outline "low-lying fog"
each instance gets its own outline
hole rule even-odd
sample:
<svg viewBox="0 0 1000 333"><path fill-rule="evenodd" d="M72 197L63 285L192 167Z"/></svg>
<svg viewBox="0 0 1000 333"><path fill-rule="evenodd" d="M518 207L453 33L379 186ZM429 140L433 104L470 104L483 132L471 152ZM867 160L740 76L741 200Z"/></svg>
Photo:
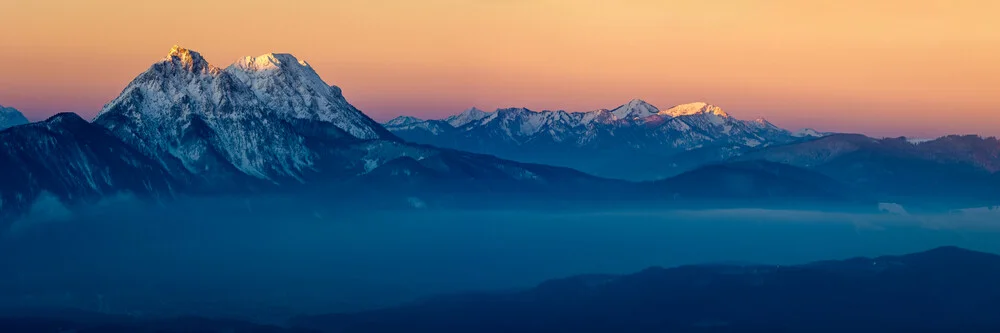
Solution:
<svg viewBox="0 0 1000 333"><path fill-rule="evenodd" d="M263 200L205 199L154 206L124 200L103 205L81 214L37 214L10 227L0 242L0 306L69 306L109 312L155 315L194 314L276 320L288 315L342 311L396 304L430 294L468 290L492 290L528 287L547 279L586 273L630 273L651 266L728 262L783 264L852 257L917 252L946 244L1000 253L1000 213L988 210L958 214L911 216L806 211L742 210L661 211L657 210L595 211L586 209L547 211L450 211L428 210L359 212L326 204L285 198Z"/></svg>

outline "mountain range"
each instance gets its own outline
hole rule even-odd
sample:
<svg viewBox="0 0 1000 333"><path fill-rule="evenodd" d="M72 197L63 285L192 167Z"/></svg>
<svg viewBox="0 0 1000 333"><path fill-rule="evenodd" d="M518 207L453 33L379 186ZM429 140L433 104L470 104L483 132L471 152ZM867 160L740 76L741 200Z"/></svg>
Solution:
<svg viewBox="0 0 1000 333"><path fill-rule="evenodd" d="M242 58L224 69L212 65L197 52L176 46L161 60L139 75L113 100L106 105L91 123L72 113L59 114L41 122L8 128L0 133L0 169L5 170L0 187L0 219L10 219L28 212L39 197L50 196L67 205L90 204L111 196L126 194L148 199L159 199L182 195L252 193L308 188L328 194L349 192L365 188L364 183L381 182L392 186L369 190L389 202L395 186L412 188L422 181L422 190L446 192L455 189L486 192L507 191L559 192L607 181L569 169L514 162L488 156L406 143L348 103L338 87L326 84L307 63L285 53Z"/></svg>
<svg viewBox="0 0 1000 333"><path fill-rule="evenodd" d="M642 100L635 99L613 109L601 109L587 112L533 111L523 108L508 108L487 112L474 108L441 120L425 120L408 116L397 117L385 123L386 129L409 141L486 154L521 161L570 167L599 176L631 180L649 180L666 178L711 162L719 162L748 150L820 137L826 134L810 130L792 132L778 127L764 119L741 120L731 116L717 106L701 102L678 105L662 110Z"/></svg>
<svg viewBox="0 0 1000 333"><path fill-rule="evenodd" d="M614 109L571 113L561 111L531 111L523 108L505 109L488 112L473 108L441 120L426 120L405 116L398 117L386 123L386 128L405 140L495 155L515 160L566 166L600 176L635 181L651 181L655 189L683 192L685 198L722 199L820 196L912 204L932 210L985 205L991 206L1000 203L1000 142L996 138L971 135L951 135L929 140L915 140L904 138L874 138L859 134L832 133L806 129L793 132L778 127L762 119L740 121L715 106L704 103L683 104L662 111L640 100L635 100Z"/></svg>
<svg viewBox="0 0 1000 333"><path fill-rule="evenodd" d="M310 64L285 53L240 58L224 68L214 66L198 53L175 45L166 56L138 75L89 122L70 112L29 124L19 112L3 108L0 153L0 221L8 222L33 210L40 198L52 198L66 206L89 205L121 194L159 202L180 196L291 193L336 197L341 204L361 203L387 206L538 205L584 200L591 205L687 205L692 203L758 205L778 203L789 206L810 202L875 206L874 202L939 203L945 208L994 205L1000 200L1000 143L994 138L955 136L917 142L902 138L876 139L858 135L784 130L762 119L739 120L709 103L689 103L662 110L638 99L613 109L587 112L542 111L514 108L486 112L474 108L438 121L400 117L381 125L350 104L339 87L324 82Z"/></svg>

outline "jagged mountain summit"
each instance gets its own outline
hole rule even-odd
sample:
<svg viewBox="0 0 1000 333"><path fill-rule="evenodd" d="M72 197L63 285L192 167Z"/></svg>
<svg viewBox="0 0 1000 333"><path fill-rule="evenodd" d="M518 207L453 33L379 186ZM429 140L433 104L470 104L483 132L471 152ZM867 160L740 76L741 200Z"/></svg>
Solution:
<svg viewBox="0 0 1000 333"><path fill-rule="evenodd" d="M133 80L116 99L105 105L94 122L110 130L124 141L148 152L170 171L231 181L244 175L271 182L279 182L283 179L300 179L314 167L316 156L306 146L305 139L294 127L306 122L327 125L324 131L327 136L347 140L394 139L393 135L348 103L343 97L339 88L326 84L307 63L287 54L272 54L243 58L225 69L213 66L197 52L174 46L165 57Z"/></svg>
<svg viewBox="0 0 1000 333"><path fill-rule="evenodd" d="M244 57L224 70L249 86L261 102L273 112L286 118L306 120L317 120L334 124L351 135L360 139L388 139L393 137L378 124L346 101L339 87L325 83L308 63L297 59L292 54L278 54L271 53L255 57Z"/></svg>
<svg viewBox="0 0 1000 333"><path fill-rule="evenodd" d="M386 128L404 139L414 142L495 155L516 160L571 167L601 176L634 180L656 179L674 175L706 163L719 161L749 149L790 142L812 137L811 132L801 136L778 127L763 119L741 120L731 116L717 106L702 102L683 104L661 110L639 98L612 109L602 109L586 112L534 111L523 108L506 108L487 113L476 108L439 120L424 120L404 115L385 123ZM622 165L622 159L631 161L630 165Z"/></svg>
<svg viewBox="0 0 1000 333"><path fill-rule="evenodd" d="M447 118L443 120L453 127L460 127L472 122L474 122L486 117L490 114L475 107L473 107L459 114L447 117Z"/></svg>
<svg viewBox="0 0 1000 333"><path fill-rule="evenodd" d="M15 126L29 123L28 119L24 117L22 113L16 109L11 107L5 107L0 104L0 130Z"/></svg>

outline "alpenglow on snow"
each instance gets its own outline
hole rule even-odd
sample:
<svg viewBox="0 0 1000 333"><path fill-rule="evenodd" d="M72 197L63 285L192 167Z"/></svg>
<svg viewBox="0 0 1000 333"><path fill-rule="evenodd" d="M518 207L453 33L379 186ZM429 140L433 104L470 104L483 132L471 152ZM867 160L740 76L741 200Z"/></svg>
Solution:
<svg viewBox="0 0 1000 333"><path fill-rule="evenodd" d="M717 106L702 102L683 104L662 110L640 99L634 99L615 108L581 112L551 111L534 111L523 108L507 108L488 113L475 108L443 119L423 120L408 116L402 116L385 123L386 128L402 138L414 142L493 155L520 161L571 167L600 176L636 180L650 180L671 176L706 163L722 161L747 150L806 139L809 135L798 136L763 119L741 120L731 116Z"/></svg>
<svg viewBox="0 0 1000 333"><path fill-rule="evenodd" d="M124 141L151 154L171 171L185 170L194 174L210 173L231 164L241 172L262 179L297 178L312 167L315 157L304 144L305 138L294 130L295 123L313 121L331 124L341 131L344 137L364 140L396 138L380 125L349 104L343 97L339 88L326 84L307 63L287 54L268 54L257 57L244 57L224 70L214 66L196 52L175 45L165 57L135 78L118 97L106 105L95 119L95 123L107 128Z"/></svg>

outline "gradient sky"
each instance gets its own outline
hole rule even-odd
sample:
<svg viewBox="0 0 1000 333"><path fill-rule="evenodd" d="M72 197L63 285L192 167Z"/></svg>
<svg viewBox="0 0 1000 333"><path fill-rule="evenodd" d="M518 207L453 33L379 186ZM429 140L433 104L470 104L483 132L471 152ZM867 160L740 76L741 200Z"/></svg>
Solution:
<svg viewBox="0 0 1000 333"><path fill-rule="evenodd" d="M35 121L61 111L74 111L91 118L135 76L163 57L174 43L200 52L212 63L222 68L242 56L285 51L311 63L328 83L340 86L350 101L378 121L402 114L433 117L456 113L473 105L485 109L511 106L578 111L613 107L638 97L662 108L695 100L716 104L738 118L764 117L784 127L924 137L948 133L1000 134L1000 19L1000 0L824 1L796 0L767 1L527 0L363 0L241 1L0 0L0 104L19 108Z"/></svg>

